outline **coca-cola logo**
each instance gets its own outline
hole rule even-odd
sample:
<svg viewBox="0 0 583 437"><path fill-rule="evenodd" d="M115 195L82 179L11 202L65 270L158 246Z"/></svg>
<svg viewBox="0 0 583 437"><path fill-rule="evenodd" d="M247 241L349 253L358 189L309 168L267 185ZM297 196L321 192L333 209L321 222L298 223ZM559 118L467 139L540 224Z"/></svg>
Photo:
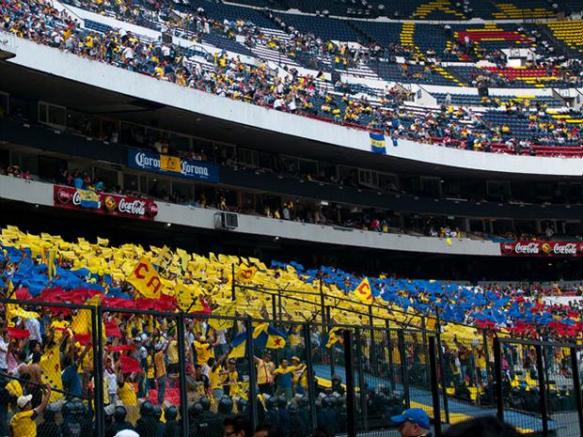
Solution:
<svg viewBox="0 0 583 437"><path fill-rule="evenodd" d="M71 192L70 192L66 190L58 190L56 195L56 199L59 203L63 204L67 204L71 202L72 198Z"/></svg>
<svg viewBox="0 0 583 437"><path fill-rule="evenodd" d="M553 253L555 254L566 255L576 255L577 253L577 244L575 243L566 243L564 244L560 243L556 243L553 248Z"/></svg>
<svg viewBox="0 0 583 437"><path fill-rule="evenodd" d="M118 208L119 212L132 215L137 215L142 216L146 214L146 208L145 210L146 202L139 200L128 201L124 198L121 198L118 204Z"/></svg>
<svg viewBox="0 0 583 437"><path fill-rule="evenodd" d="M515 253L520 254L539 254L539 247L538 243L534 242L529 243L525 244L521 244L519 241L515 246L514 249Z"/></svg>
<svg viewBox="0 0 583 437"><path fill-rule="evenodd" d="M108 214L119 216L130 216L151 219L157 215L158 211L158 207L156 203L150 200L106 193L99 193L99 207L92 209L93 213ZM65 208L81 208L82 204L82 196L79 190L72 187L54 186L54 196L55 206L59 206Z"/></svg>
<svg viewBox="0 0 583 437"><path fill-rule="evenodd" d="M73 205L79 206L81 202L80 199L80 195L78 190L76 190L73 194L73 196L72 201Z"/></svg>

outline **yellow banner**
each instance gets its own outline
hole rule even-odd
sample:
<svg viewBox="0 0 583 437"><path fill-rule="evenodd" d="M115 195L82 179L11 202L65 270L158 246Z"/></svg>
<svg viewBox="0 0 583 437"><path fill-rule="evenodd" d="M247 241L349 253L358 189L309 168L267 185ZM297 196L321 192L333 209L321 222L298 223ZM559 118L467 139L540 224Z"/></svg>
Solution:
<svg viewBox="0 0 583 437"><path fill-rule="evenodd" d="M143 257L135 267L127 280L144 296L148 298L159 298L162 286L162 283L157 272L147 259Z"/></svg>
<svg viewBox="0 0 583 437"><path fill-rule="evenodd" d="M176 172L181 172L181 158L167 155L160 155L160 169L162 170Z"/></svg>

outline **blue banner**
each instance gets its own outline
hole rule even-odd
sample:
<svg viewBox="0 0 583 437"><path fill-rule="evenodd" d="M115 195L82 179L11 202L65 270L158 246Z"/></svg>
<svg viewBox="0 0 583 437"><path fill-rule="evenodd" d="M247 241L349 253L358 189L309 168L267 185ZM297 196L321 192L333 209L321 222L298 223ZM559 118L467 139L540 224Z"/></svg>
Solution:
<svg viewBox="0 0 583 437"><path fill-rule="evenodd" d="M217 165L208 162L188 160L168 156L153 152L130 148L128 151L128 166L131 168L163 174L171 176L200 180L215 183L219 182L219 170Z"/></svg>

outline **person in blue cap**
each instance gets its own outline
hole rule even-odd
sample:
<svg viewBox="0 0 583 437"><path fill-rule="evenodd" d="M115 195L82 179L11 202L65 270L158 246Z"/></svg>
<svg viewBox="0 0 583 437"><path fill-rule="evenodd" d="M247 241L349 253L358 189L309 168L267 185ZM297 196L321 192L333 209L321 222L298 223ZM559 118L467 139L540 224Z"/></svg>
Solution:
<svg viewBox="0 0 583 437"><path fill-rule="evenodd" d="M402 437L431 437L430 428L430 418L424 410L417 408L411 408L406 410L401 414L390 418L391 422L398 425L398 430L401 436Z"/></svg>

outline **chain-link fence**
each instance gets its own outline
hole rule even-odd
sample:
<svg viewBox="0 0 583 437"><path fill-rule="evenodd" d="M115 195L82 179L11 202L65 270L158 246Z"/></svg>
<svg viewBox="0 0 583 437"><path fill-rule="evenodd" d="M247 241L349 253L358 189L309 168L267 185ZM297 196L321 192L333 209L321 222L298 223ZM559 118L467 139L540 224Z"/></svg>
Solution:
<svg viewBox="0 0 583 437"><path fill-rule="evenodd" d="M569 436L583 435L583 414L581 382L583 348L576 344L562 344L557 342L533 341L510 339L496 339L495 351L496 355L496 386L497 412L499 417L513 423L522 433L531 434Z"/></svg>
<svg viewBox="0 0 583 437"><path fill-rule="evenodd" d="M469 339L442 329L438 324L430 328L397 328L393 322L359 314L360 325L345 326L334 323L332 309L314 298L313 311L302 324L285 315L294 298L273 293L257 317L241 317L235 308L231 315L166 311L162 308L106 307L91 296L81 296L85 305L0 299L2 307L0 353L0 435L25 435L33 426L38 436L113 436L122 429L132 429L144 436L221 436L242 429L250 436L256 428L276 430L285 437L304 437L321 427L333 435L394 435L390 418L409 408L421 408L430 416L436 436L448 425L483 415L498 415L522 432L543 435L574 436L582 433L581 382L583 351L581 345L499 339L489 334Z"/></svg>

